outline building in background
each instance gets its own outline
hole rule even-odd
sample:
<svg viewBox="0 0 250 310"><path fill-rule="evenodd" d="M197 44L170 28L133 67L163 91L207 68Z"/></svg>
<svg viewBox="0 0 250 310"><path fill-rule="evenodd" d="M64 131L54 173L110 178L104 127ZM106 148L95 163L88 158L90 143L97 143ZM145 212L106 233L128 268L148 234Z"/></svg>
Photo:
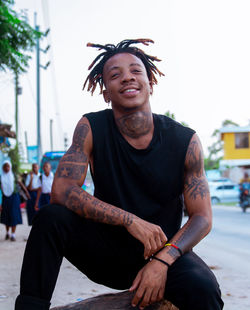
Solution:
<svg viewBox="0 0 250 310"><path fill-rule="evenodd" d="M220 170L222 170L224 176L228 177L234 181L238 183L243 176L244 172L248 172L250 176L250 126L242 127L235 126L229 127L224 127L220 129L221 138L224 143L224 153L223 160L220 161Z"/></svg>

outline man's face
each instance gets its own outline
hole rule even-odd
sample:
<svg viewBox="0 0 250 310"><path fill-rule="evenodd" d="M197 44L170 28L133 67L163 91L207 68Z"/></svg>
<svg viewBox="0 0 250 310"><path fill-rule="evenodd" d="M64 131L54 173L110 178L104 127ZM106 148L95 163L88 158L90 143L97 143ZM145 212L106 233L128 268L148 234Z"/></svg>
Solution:
<svg viewBox="0 0 250 310"><path fill-rule="evenodd" d="M137 57L129 53L119 53L110 58L104 65L103 74L103 78L106 89L103 91L105 101L107 102L112 101L112 107L118 109L136 109L143 106L145 104L149 104L149 97L152 92L152 87L149 81L147 74L146 69L142 61Z"/></svg>
<svg viewBox="0 0 250 310"><path fill-rule="evenodd" d="M10 171L10 165L7 163L6 162L3 166L3 170L6 174L7 173Z"/></svg>
<svg viewBox="0 0 250 310"><path fill-rule="evenodd" d="M43 170L46 176L47 175L48 176L51 170L51 165L49 163L45 163L43 166Z"/></svg>
<svg viewBox="0 0 250 310"><path fill-rule="evenodd" d="M37 164L33 164L32 166L32 170L36 175L38 172L38 165Z"/></svg>

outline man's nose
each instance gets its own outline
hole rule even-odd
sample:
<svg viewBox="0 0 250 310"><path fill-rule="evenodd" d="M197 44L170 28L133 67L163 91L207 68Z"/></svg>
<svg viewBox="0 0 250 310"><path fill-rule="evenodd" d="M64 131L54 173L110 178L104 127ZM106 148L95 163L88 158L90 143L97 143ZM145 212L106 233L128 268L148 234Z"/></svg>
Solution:
<svg viewBox="0 0 250 310"><path fill-rule="evenodd" d="M124 71L126 72L123 72L122 81L122 83L126 83L132 81L136 80L135 79L135 77L132 72L128 71Z"/></svg>

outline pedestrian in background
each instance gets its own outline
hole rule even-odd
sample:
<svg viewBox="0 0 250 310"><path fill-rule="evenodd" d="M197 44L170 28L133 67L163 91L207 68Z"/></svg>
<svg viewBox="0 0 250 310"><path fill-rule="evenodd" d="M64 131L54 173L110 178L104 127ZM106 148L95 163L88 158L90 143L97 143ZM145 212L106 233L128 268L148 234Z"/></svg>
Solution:
<svg viewBox="0 0 250 310"><path fill-rule="evenodd" d="M41 185L37 193L37 197L35 205L35 210L38 211L41 207L50 203L51 191L54 175L52 171L51 170L51 166L49 162L45 162L43 166L43 172L41 176L40 175Z"/></svg>
<svg viewBox="0 0 250 310"><path fill-rule="evenodd" d="M26 208L27 212L28 224L30 226L32 225L32 221L34 217L37 212L35 208L37 197L38 192L41 187L41 182L40 177L39 168L38 164L34 163L32 165L32 170L28 175L25 182L26 187L30 195L30 199L28 199Z"/></svg>
<svg viewBox="0 0 250 310"><path fill-rule="evenodd" d="M20 186L29 198L29 194L23 183L13 174L12 169L12 164L8 161L4 161L2 168L1 179L2 201L2 206L0 206L1 216L1 223L5 225L6 229L6 233L5 240L9 239L12 241L16 241L15 233L16 231L16 225L22 224L22 219L20 207L20 198L18 190ZM11 236L9 232L10 227L11 229Z"/></svg>

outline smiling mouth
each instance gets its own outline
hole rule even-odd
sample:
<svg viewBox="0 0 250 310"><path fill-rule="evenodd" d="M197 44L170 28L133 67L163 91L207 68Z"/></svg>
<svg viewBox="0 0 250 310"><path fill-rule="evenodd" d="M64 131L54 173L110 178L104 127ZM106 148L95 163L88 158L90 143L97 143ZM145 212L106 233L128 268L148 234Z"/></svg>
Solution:
<svg viewBox="0 0 250 310"><path fill-rule="evenodd" d="M123 94L130 94L135 93L139 91L139 89L135 88L129 88L131 89L126 89L120 92Z"/></svg>

